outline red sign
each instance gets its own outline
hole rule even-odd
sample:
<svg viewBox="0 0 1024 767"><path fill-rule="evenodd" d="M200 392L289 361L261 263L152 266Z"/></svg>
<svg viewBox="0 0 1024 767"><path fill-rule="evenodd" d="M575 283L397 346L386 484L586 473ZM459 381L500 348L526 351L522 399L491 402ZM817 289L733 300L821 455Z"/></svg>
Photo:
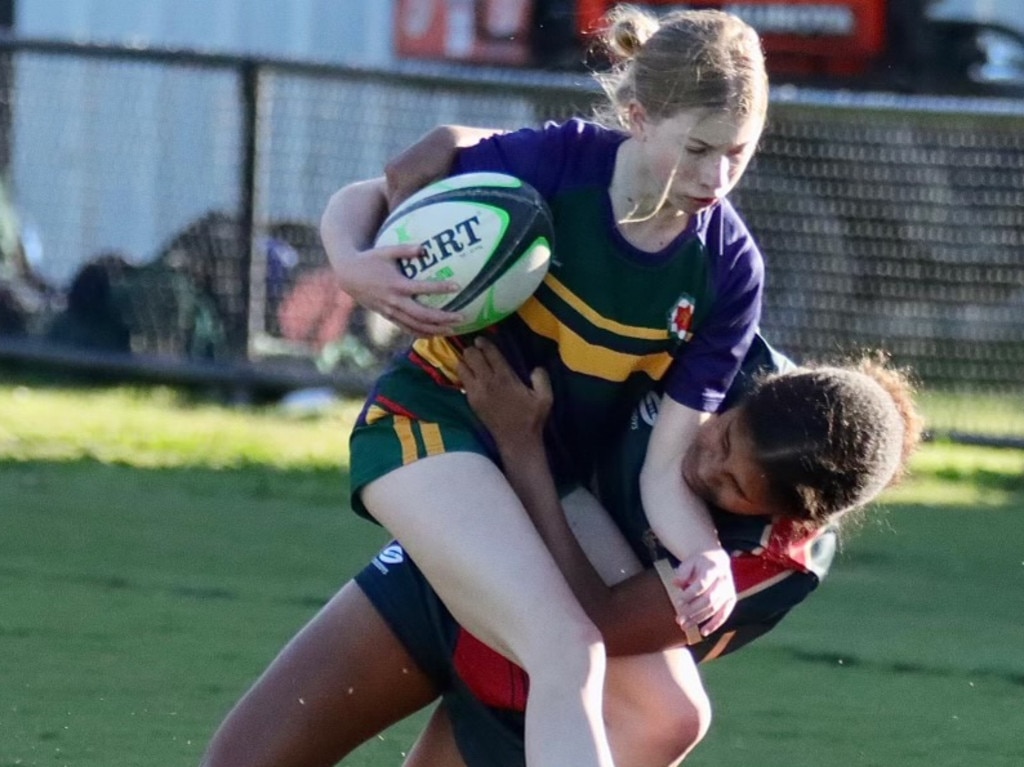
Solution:
<svg viewBox="0 0 1024 767"><path fill-rule="evenodd" d="M405 57L457 60L510 65L526 65L530 63L529 33L533 0L398 0L395 19L396 49L399 55Z"/></svg>
<svg viewBox="0 0 1024 767"><path fill-rule="evenodd" d="M669 0L646 0L634 4L659 13L688 8L718 8L732 13L744 19L759 32L763 40L770 71L774 73L847 75L860 73L884 53L886 44L886 0L747 0L743 2L714 1L686 3ZM606 0L578 0L578 28L581 34L591 34L600 26L603 15L617 3Z"/></svg>

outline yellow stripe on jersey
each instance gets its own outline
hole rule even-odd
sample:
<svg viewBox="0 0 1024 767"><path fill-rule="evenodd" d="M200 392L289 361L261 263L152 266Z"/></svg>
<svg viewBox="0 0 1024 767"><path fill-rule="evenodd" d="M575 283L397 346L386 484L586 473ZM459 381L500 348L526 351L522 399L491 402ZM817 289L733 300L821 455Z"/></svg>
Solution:
<svg viewBox="0 0 1024 767"><path fill-rule="evenodd" d="M590 343L562 323L536 299L532 299L519 310L519 315L534 333L554 341L558 346L562 362L571 370L613 382L624 382L633 372L646 372L653 380L660 380L672 362L672 357L667 351L644 355L636 355L619 352ZM660 337L666 337L668 332L663 332Z"/></svg>
<svg viewBox="0 0 1024 767"><path fill-rule="evenodd" d="M702 658L701 663L705 663L718 657L723 654L729 644L730 644L736 633L734 630L726 633L721 637L707 654Z"/></svg>
<svg viewBox="0 0 1024 767"><path fill-rule="evenodd" d="M412 426L412 422L408 417L395 415L393 419L393 428L400 442L402 455L402 464L406 465L418 459L418 452Z"/></svg>
<svg viewBox="0 0 1024 767"><path fill-rule="evenodd" d="M408 416L393 415L393 429L399 441L401 448L402 464L406 465L421 457L416 437L418 431L426 457L436 455L445 452L444 442L440 427L437 423L412 421Z"/></svg>
<svg viewBox="0 0 1024 767"><path fill-rule="evenodd" d="M568 305L590 323L596 327L615 334L632 338L647 340L663 340L669 338L669 333L667 327L654 328L625 325L605 317L596 312L593 308L573 293L562 283L549 273L544 281L547 286Z"/></svg>
<svg viewBox="0 0 1024 767"><path fill-rule="evenodd" d="M419 425L423 442L427 456L437 455L445 452L443 437L439 425L435 423L420 423Z"/></svg>
<svg viewBox="0 0 1024 767"><path fill-rule="evenodd" d="M385 418L391 417L391 412L377 405L370 405L367 411L365 420L367 424L373 424Z"/></svg>
<svg viewBox="0 0 1024 767"><path fill-rule="evenodd" d="M419 338L413 344L413 350L432 366L436 368L451 382L458 385L460 382L455 372L459 361L459 354L444 336L435 336L426 338Z"/></svg>

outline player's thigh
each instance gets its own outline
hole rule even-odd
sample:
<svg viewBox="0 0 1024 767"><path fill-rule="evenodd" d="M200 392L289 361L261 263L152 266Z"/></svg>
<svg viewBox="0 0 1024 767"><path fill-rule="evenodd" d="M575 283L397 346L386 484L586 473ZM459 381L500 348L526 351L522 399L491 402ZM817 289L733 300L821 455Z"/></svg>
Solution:
<svg viewBox="0 0 1024 767"><path fill-rule="evenodd" d="M605 717L617 766L671 764L677 761L703 738L710 724L710 704L696 665L686 648L677 648L660 653L609 658L605 686Z"/></svg>
<svg viewBox="0 0 1024 767"><path fill-rule="evenodd" d="M571 652L599 640L599 635L576 601L512 488L494 463L477 453L457 452L428 457L400 467L366 485L361 496L369 512L401 542L459 622L478 637L529 670L534 663L554 665L559 648L565 648L565 672L575 660Z"/></svg>
<svg viewBox="0 0 1024 767"><path fill-rule="evenodd" d="M207 767L302 767L335 763L352 750L393 723L426 706L438 696L438 689L418 667L359 587L350 581L285 647L228 716L215 735L203 764Z"/></svg>
<svg viewBox="0 0 1024 767"><path fill-rule="evenodd" d="M568 523L588 558L607 585L613 585L641 571L642 566L629 544L611 517L595 496L583 488L577 488L562 499L562 503Z"/></svg>

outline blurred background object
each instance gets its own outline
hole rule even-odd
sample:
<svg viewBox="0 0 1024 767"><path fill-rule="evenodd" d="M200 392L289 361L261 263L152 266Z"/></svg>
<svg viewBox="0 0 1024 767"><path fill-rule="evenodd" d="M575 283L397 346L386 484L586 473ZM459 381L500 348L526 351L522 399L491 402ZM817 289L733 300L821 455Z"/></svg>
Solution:
<svg viewBox="0 0 1024 767"><path fill-rule="evenodd" d="M274 392L325 386L358 395L405 339L335 288L316 226L328 196L340 185L380 173L388 159L440 122L507 128L589 113L597 88L557 43L578 30L582 5L561 0L538 4L473 5L472 28L530 48L533 63L544 40L547 68L469 60L489 50L458 47L435 57L400 58L392 34L396 23L434 32L447 0L421 4L395 2L373 30L387 42L347 41L368 31L369 4L353 2L349 25L329 18L336 58L370 45L388 62L378 67L255 54L324 50L314 29L325 5L261 0L262 14L246 16L236 1L133 4L115 18L100 11L123 7L121 0L40 3L21 0L16 21L50 33L119 43L80 42L15 35L0 41L7 96L1 155L7 158L0 198L0 359L107 370L110 374ZM945 92L913 92L926 78L942 82L944 69L932 65L905 79L856 89L871 73L840 68L824 80L777 77L763 149L733 196L771 260L764 329L781 348L802 359L831 357L866 346L883 347L917 371L935 402L933 428L985 439L1024 439L1024 105L1012 90L939 82ZM998 56L980 57L961 20L936 14L940 4L903 2L902 33L888 4L884 40L901 33L928 49L937 39L960 42L976 76L1011 83L1017 55L1008 43ZM878 19L882 4L855 3L844 16L839 2L750 3L729 6L759 14L762 29L845 29L840 20ZM128 327L128 346L52 343L58 316L73 317L84 283L89 305L105 317L114 338L119 320ZM191 43L198 50L123 44L131 30L160 45ZM995 35L996 15L967 24ZM206 8L225 26L210 31Z"/></svg>
<svg viewBox="0 0 1024 767"><path fill-rule="evenodd" d="M631 3L659 14L686 7L721 8L740 15L761 32L773 81L850 88L889 88L918 93L956 93L979 89L1024 91L1024 32L1016 0L989 0L985 2L937 2L933 0L751 0L741 3L724 0L684 3L673 0L647 0ZM592 33L600 26L603 15L616 4L614 0L478 0L397 0L395 41L397 54L403 58L437 59L572 70L602 61L600 51L591 50Z"/></svg>

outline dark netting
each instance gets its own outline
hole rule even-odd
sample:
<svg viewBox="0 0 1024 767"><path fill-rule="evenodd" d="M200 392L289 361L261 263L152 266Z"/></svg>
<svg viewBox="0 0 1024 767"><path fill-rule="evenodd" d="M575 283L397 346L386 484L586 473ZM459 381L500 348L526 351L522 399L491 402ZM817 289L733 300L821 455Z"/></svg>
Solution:
<svg viewBox="0 0 1024 767"><path fill-rule="evenodd" d="M1009 115L988 111L992 105L963 103L953 112L931 101L904 99L898 109L870 104L835 106L825 96L819 106L777 104L760 154L735 198L768 256L768 287L764 329L782 347L804 358L825 358L860 348L882 348L917 372L933 402L929 415L933 428L1021 436L1024 423L1024 137L1024 114Z"/></svg>
<svg viewBox="0 0 1024 767"><path fill-rule="evenodd" d="M764 327L781 346L803 356L818 357L856 346L883 347L916 369L923 380L938 387L968 384L1020 392L1024 379L1024 205L1024 137L1021 119L919 111L909 101L904 110L777 107L761 153L734 198L762 243L769 260L769 291Z"/></svg>

